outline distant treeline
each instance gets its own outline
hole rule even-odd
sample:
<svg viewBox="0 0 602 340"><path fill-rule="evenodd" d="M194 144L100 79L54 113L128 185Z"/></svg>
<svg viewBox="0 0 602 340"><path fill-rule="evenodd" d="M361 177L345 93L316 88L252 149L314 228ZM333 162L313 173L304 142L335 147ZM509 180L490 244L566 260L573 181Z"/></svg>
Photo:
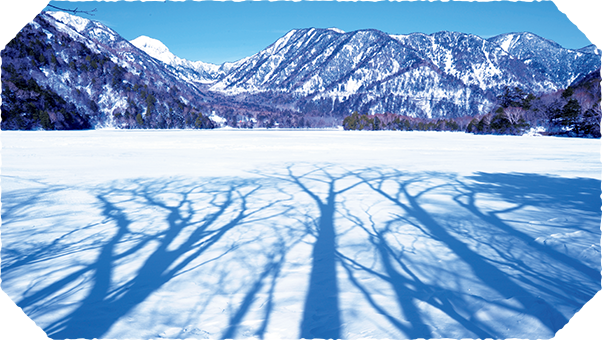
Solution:
<svg viewBox="0 0 602 340"><path fill-rule="evenodd" d="M395 114L361 114L355 112L344 118L343 123L344 130L389 130L412 131L461 131L477 134L489 134L522 135L533 129L544 135L553 135L577 137L600 138L600 121L601 117L600 100L600 71L598 70L567 89L537 97L531 93L526 93L519 88L506 88L503 94L498 97L498 103L490 113L481 116L448 118L417 118Z"/></svg>

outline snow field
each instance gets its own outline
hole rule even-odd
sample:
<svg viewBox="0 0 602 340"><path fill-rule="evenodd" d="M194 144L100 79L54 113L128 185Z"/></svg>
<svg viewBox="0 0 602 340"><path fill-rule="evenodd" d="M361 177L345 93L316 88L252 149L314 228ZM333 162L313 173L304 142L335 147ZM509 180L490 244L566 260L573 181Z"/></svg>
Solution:
<svg viewBox="0 0 602 340"><path fill-rule="evenodd" d="M165 131L2 132L2 289L52 338L284 338L317 337L366 338L551 338L600 288L600 148L597 140L532 137L478 136L456 133L239 130Z"/></svg>

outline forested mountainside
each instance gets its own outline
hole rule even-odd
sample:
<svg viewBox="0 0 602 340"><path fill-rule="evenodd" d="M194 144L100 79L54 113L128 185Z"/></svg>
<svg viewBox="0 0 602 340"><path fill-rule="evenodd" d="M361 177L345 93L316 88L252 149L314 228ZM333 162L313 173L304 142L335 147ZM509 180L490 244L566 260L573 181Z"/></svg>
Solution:
<svg viewBox="0 0 602 340"><path fill-rule="evenodd" d="M573 51L530 33L510 33L487 39L458 32L440 32L433 34L390 35L376 30L363 30L346 33L336 29L294 29L262 51L236 62L219 65L188 61L174 55L159 41L144 36L129 42L101 23L61 12L42 12L13 39L2 52L2 129L79 129L108 127L123 128L211 128L221 124L236 127L327 127L341 125L344 117L355 111L366 114L391 114L415 120L460 119L491 115L503 105L500 101L507 89L515 89L544 101L580 81L600 68L599 50L592 46Z"/></svg>
<svg viewBox="0 0 602 340"><path fill-rule="evenodd" d="M249 100L277 103L298 109L311 115L328 114L337 117L355 111L366 113L390 113L417 118L450 118L481 115L492 112L506 88L519 88L526 93L533 93L538 96L564 89L585 76L600 68L600 57L595 49L587 48L578 51L565 49L555 43L530 33L512 33L500 35L486 40L473 35L455 32L440 32L429 35L418 33L400 36L389 35L373 29L346 33L331 29L293 30L263 51L245 60L211 88L234 95L239 94Z"/></svg>
<svg viewBox="0 0 602 340"><path fill-rule="evenodd" d="M142 127L162 128L177 127L212 127L213 123L198 111L198 103L204 102L206 95L191 84L180 81L164 69L163 65L150 58L114 32L98 23L84 19L74 21L71 25L81 24L80 31L57 20L47 13L42 13L23 29L2 51L2 129L72 129L113 126L125 128Z"/></svg>
<svg viewBox="0 0 602 340"><path fill-rule="evenodd" d="M600 67L600 55L565 49L533 34L505 35L487 40L473 35L455 32L440 32L429 35L417 33L401 36L394 36L375 30L367 30L344 33L329 29L305 29L291 31L268 48L249 58L210 88L233 95L240 94L246 98L256 98L258 102L269 101L292 107L311 114L346 115L353 111L372 113L392 113L424 118L451 117L486 114L495 106L497 98L506 87L519 87L525 91L539 95L562 89ZM514 44L499 45L497 41L510 38ZM518 43L528 39L530 43Z"/></svg>
<svg viewBox="0 0 602 340"><path fill-rule="evenodd" d="M469 116L449 118L425 119L393 114L360 114L356 112L344 118L343 127L347 130L395 130L410 131L414 130L425 131L463 131L476 134L502 134L521 135L529 132L550 135L577 137L600 138L600 122L602 117L601 106L600 70L596 70L565 89L545 94L539 97L530 93L526 93L519 88L506 88L503 94L497 98L497 105L490 113L473 117Z"/></svg>

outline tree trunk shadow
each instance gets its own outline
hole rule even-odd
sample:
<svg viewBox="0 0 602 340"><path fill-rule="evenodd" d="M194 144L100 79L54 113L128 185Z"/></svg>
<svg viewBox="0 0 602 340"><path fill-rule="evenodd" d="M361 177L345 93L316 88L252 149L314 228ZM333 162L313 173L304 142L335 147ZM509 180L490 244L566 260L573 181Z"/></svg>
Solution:
<svg viewBox="0 0 602 340"><path fill-rule="evenodd" d="M429 188L415 195L411 195L406 187L417 179L408 178L399 172L395 175L387 178L395 180L399 188L396 197L388 193L381 187L385 176L366 181L370 188L381 195L418 221L431 235L441 242L465 263L469 266L473 274L482 282L505 298L513 297L520 302L522 312L537 319L550 331L554 333L569 321L554 307L542 299L533 295L511 279L481 255L473 250L450 233L429 214L420 204L418 200ZM492 334L497 337L503 334ZM402 196L407 203L401 201Z"/></svg>

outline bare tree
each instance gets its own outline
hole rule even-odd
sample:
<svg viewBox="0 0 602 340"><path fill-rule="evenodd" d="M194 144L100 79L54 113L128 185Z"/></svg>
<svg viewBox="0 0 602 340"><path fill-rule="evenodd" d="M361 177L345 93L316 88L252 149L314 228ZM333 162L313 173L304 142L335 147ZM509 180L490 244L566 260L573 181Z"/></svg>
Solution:
<svg viewBox="0 0 602 340"><path fill-rule="evenodd" d="M594 115L594 121L602 130L602 104L598 104L592 108L592 112Z"/></svg>
<svg viewBox="0 0 602 340"><path fill-rule="evenodd" d="M94 12L96 12L96 8L92 10L88 11L83 11L76 7L75 9L62 8L42 1L43 0L39 0L40 2L40 7L44 6L59 10L60 11L67 12L75 14L81 13L89 15L94 15Z"/></svg>
<svg viewBox="0 0 602 340"><path fill-rule="evenodd" d="M506 117L513 125L518 123L523 116L524 114L524 109L520 107L509 107L503 110Z"/></svg>

